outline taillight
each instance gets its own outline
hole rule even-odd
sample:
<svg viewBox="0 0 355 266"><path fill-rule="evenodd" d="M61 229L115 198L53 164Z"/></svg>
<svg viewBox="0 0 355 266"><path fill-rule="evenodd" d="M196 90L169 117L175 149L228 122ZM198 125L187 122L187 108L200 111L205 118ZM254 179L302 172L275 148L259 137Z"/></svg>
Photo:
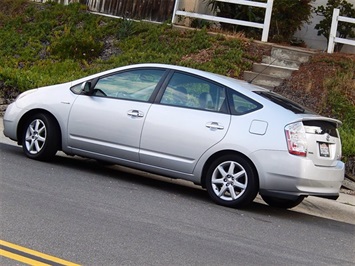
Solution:
<svg viewBox="0 0 355 266"><path fill-rule="evenodd" d="M305 157L307 153L307 144L306 133L302 122L297 122L287 125L285 128L286 142L287 140L288 149L289 153L294 155L303 156Z"/></svg>

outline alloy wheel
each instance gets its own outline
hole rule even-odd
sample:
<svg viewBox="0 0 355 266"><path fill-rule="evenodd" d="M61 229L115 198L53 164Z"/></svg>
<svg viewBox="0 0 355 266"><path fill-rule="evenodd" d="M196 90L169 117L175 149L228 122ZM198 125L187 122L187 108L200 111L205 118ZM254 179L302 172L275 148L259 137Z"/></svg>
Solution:
<svg viewBox="0 0 355 266"><path fill-rule="evenodd" d="M216 196L223 200L228 201L232 201L237 199L243 195L247 187L248 183L248 176L246 171L242 165L234 161L225 161L218 165L215 169L212 175L211 182L212 187L214 192Z"/></svg>
<svg viewBox="0 0 355 266"><path fill-rule="evenodd" d="M38 119L34 119L28 126L26 132L25 139L25 143L27 151L31 154L38 154L42 149L45 144L47 136L47 131L45 123L42 120Z"/></svg>

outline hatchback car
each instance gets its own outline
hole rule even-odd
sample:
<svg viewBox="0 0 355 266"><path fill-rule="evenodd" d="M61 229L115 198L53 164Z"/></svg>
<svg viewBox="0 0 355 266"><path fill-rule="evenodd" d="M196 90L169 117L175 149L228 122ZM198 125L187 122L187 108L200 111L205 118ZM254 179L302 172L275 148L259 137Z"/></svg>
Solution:
<svg viewBox="0 0 355 266"><path fill-rule="evenodd" d="M160 64L141 64L117 68L67 83L30 90L23 93L7 108L4 118L4 135L22 145L25 154L30 158L40 160L49 160L60 150L69 155L76 155L126 166L174 178L189 180L204 187L215 202L224 206L243 207L251 203L258 193L271 206L290 208L295 206L310 195L336 199L344 176L344 164L341 160L341 142L337 128L342 122L315 114L271 91L228 77L184 67Z"/></svg>

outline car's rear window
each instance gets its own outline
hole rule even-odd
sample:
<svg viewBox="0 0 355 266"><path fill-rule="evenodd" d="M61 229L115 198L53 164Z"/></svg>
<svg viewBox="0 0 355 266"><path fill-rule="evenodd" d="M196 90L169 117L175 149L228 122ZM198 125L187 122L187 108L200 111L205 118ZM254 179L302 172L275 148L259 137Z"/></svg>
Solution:
<svg viewBox="0 0 355 266"><path fill-rule="evenodd" d="M306 108L301 105L286 98L280 95L273 92L265 91L255 91L253 92L279 105L285 108L286 109L291 111L297 114L314 114L314 112Z"/></svg>
<svg viewBox="0 0 355 266"><path fill-rule="evenodd" d="M306 121L308 120L304 121L303 122L304 126L306 131L306 133L321 135L326 134L326 133L334 137L338 137L338 133L336 129L337 127L337 125L333 122L326 121L312 120Z"/></svg>

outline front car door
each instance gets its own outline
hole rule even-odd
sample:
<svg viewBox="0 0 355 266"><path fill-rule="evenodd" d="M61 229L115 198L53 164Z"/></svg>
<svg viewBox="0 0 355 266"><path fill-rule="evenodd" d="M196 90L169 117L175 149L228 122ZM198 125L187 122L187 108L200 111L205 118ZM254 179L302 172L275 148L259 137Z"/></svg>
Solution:
<svg viewBox="0 0 355 266"><path fill-rule="evenodd" d="M196 76L181 72L174 72L165 89L158 98L159 102L151 106L143 128L140 149L140 159L142 163L151 165L172 171L182 172L187 174L191 174L198 160L205 151L223 139L228 129L230 122L230 117L227 106L226 95L225 89L212 81Z"/></svg>
<svg viewBox="0 0 355 266"><path fill-rule="evenodd" d="M74 153L95 158L101 157L112 158L120 158L121 160L138 161L139 142L144 121L151 105L152 97L153 93L164 75L166 69L148 68L126 70L99 78L94 86L91 95L79 95L74 103L70 113L68 124L68 129L69 137L68 142ZM81 86L79 83L76 87ZM74 87L71 91L75 91Z"/></svg>

